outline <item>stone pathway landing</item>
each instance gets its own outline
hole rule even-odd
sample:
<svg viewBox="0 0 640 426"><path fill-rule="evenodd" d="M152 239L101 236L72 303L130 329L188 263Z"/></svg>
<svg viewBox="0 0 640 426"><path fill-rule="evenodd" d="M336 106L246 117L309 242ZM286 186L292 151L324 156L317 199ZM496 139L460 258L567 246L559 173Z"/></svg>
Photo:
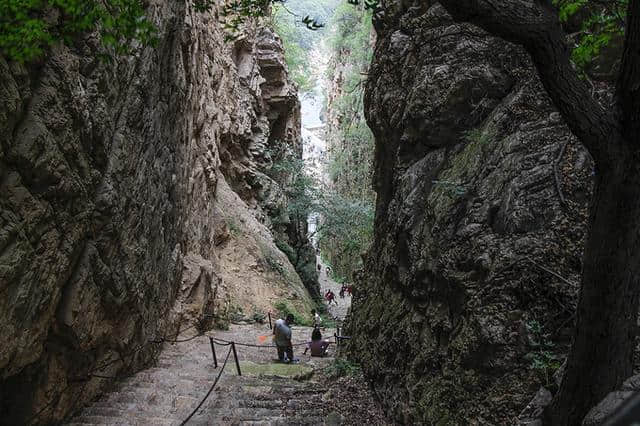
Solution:
<svg viewBox="0 0 640 426"><path fill-rule="evenodd" d="M237 376L233 353L216 388L188 425L309 425L338 424L340 415L331 411L322 401L326 388L325 384L314 381L314 371L327 365L333 358L312 358L302 355L303 348L294 348L295 356L301 358L300 364L294 365L277 364L273 361L276 356L275 349L236 346L243 376ZM67 424L76 425L180 425L200 402L217 376L228 350L229 346L216 346L219 368L214 368L208 336L202 336L187 342L165 345L156 366L142 371L119 383L114 390L84 409ZM209 334L222 339L253 344L260 341L259 336L269 335L270 331L266 325L233 325L229 331L216 331ZM312 332L309 327L294 327L294 344L306 341ZM333 335L333 330L325 330L326 337ZM263 344L271 344L271 339L267 339Z"/></svg>

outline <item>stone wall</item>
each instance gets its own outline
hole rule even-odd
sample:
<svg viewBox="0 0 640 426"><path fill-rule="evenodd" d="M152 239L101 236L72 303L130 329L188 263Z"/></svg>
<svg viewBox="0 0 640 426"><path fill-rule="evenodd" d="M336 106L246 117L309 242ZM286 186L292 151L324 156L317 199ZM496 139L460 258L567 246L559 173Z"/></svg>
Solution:
<svg viewBox="0 0 640 426"><path fill-rule="evenodd" d="M439 3L386 1L373 22L379 34L365 92L365 112L376 139L374 187L377 193L376 235L357 285L347 329L352 336L347 351L360 362L386 408L397 420L409 424L511 424L541 385L555 387L551 378L569 344L579 277L592 170L590 157L570 133L548 99L524 52L471 26L454 24Z"/></svg>
<svg viewBox="0 0 640 426"><path fill-rule="evenodd" d="M21 424L41 410L34 423L57 422L111 384L109 380L87 377L88 372L103 364L109 364L96 372L108 376L125 374L148 364L162 347L149 341L174 337L181 327L207 328L233 308L263 312L280 298L295 298L301 311L311 306L310 299L288 259L276 247L266 219L269 201L284 202L277 182L256 178L269 163L269 149L276 141L300 152L299 109L295 87L288 80L279 39L267 29L255 25L234 43L225 43L216 12L198 14L185 2L151 2L148 10L158 28L159 44L154 48L141 48L136 55L105 64L94 54L102 49L95 37L88 37L71 47L57 46L40 63L26 66L0 60L0 357L0 423Z"/></svg>

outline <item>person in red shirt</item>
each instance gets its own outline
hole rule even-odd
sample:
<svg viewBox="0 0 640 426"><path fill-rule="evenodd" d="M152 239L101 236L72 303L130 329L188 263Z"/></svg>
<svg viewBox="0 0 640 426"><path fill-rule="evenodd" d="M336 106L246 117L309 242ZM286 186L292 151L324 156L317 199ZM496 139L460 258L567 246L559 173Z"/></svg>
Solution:
<svg viewBox="0 0 640 426"><path fill-rule="evenodd" d="M328 302L328 304L331 304L332 301L335 302L336 306L338 304L337 300L335 298L335 294L330 290L328 290L325 295L325 298Z"/></svg>

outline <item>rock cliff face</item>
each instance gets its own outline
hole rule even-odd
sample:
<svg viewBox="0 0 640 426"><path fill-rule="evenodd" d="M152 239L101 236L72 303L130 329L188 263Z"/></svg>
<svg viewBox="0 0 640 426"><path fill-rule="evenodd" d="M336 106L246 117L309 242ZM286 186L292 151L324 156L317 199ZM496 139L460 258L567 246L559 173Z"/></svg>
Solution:
<svg viewBox="0 0 640 426"><path fill-rule="evenodd" d="M158 27L158 47L141 49L137 55L107 65L96 59L97 41L91 36L71 48L57 47L39 66L27 67L0 60L0 352L0 423L21 424L39 411L35 423L58 422L72 410L102 391L110 381L86 376L92 370L107 376L125 374L150 362L161 347L153 341L174 337L181 327L196 325L203 330L232 310L263 312L280 298L297 298L299 310L310 306L309 296L285 255L276 248L267 218L273 205L286 203L280 184L265 176L279 145L300 154L299 109L295 88L288 80L279 40L268 30L256 26L233 44L224 43L216 11L199 15L183 2L151 2L149 11Z"/></svg>
<svg viewBox="0 0 640 426"><path fill-rule="evenodd" d="M548 99L526 55L518 48L489 36L474 27L454 24L438 3L384 2L385 13L373 21L379 36L366 89L365 110L375 137L376 236L356 289L347 331L353 336L347 350L359 360L385 406L400 421L410 424L511 424L542 384L553 388L551 375L561 362L568 343L579 276L592 168L590 158L570 133Z"/></svg>

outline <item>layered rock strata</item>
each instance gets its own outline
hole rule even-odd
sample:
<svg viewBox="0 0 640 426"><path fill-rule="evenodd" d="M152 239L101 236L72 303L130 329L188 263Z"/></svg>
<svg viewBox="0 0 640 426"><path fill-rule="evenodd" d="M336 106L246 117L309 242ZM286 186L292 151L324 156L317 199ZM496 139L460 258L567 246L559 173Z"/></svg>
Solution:
<svg viewBox="0 0 640 426"><path fill-rule="evenodd" d="M347 349L360 363L389 412L405 424L511 424L542 384L553 389L552 375L569 343L580 269L592 169L591 159L565 126L545 94L526 53L471 26L454 24L441 6L434 2L383 2L384 13L376 14L377 44L365 92L365 112L376 139L374 184L377 195L375 239L358 282L347 329L352 338Z"/></svg>
<svg viewBox="0 0 640 426"><path fill-rule="evenodd" d="M89 371L110 377L126 374L148 364L158 352L162 338L171 339L184 327L208 328L234 309L262 313L280 298L295 299L300 310L310 307L310 298L286 256L277 249L266 218L271 203L287 203L277 182L259 179L277 142L299 153L299 108L294 87L287 77L280 42L270 31L254 26L233 44L226 43L216 12L197 14L187 2L151 2L149 12L158 28L158 47L140 48L136 54L105 65L94 53L102 48L93 36L68 47L57 46L38 65L26 66L0 60L0 320L0 420L8 424L57 422L110 385L110 381L90 376Z"/></svg>

